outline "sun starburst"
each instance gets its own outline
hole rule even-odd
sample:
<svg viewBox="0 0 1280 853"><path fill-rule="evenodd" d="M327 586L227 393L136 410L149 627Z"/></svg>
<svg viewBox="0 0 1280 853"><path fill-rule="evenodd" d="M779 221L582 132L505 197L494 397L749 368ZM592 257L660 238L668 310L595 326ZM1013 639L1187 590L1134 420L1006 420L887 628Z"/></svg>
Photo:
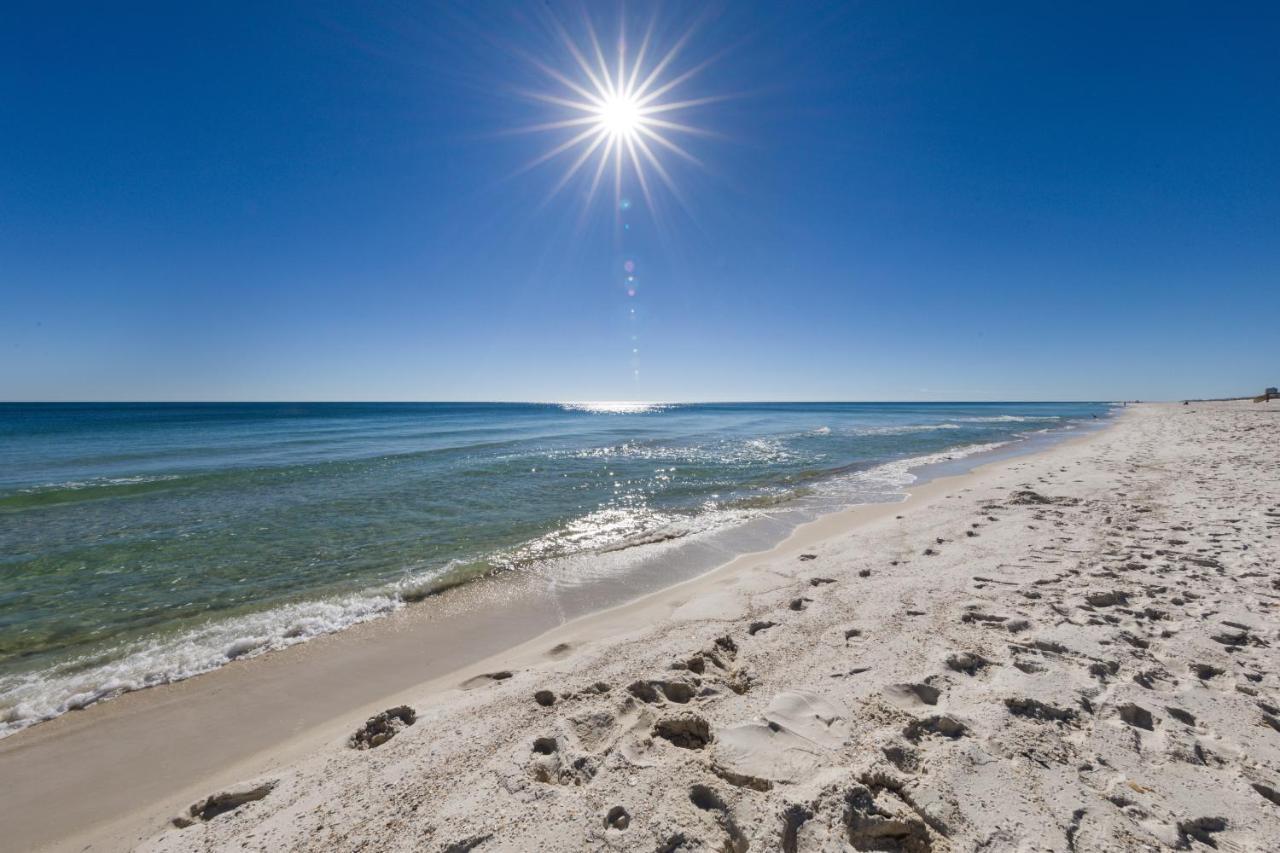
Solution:
<svg viewBox="0 0 1280 853"><path fill-rule="evenodd" d="M555 161L565 164L547 199L553 198L576 178L585 185L585 206L589 206L607 180L612 182L615 204L621 200L624 182L634 179L650 209L654 210L656 185L660 183L682 206L686 202L671 168L663 159L671 156L701 167L701 161L687 149L685 137L712 136L711 132L688 123L682 113L720 99L724 96L681 97L680 91L711 63L711 59L677 70L681 56L695 28L691 26L665 50L657 50L652 20L634 53L630 52L624 26L620 24L614 55L608 59L590 19L584 19L585 50L558 20L553 23L558 46L565 51L564 71L537 57L527 57L552 87L551 91L527 91L522 94L558 112L555 119L516 129L521 132L558 133L565 137L523 167L523 171Z"/></svg>

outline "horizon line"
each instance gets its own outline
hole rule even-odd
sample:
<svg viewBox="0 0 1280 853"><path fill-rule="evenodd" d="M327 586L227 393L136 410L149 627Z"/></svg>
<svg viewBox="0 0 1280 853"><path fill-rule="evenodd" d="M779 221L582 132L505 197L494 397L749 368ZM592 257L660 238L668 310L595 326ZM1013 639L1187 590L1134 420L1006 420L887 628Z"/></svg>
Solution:
<svg viewBox="0 0 1280 853"><path fill-rule="evenodd" d="M533 400L511 399L397 399L375 400L343 399L196 399L170 400L126 399L35 400L0 400L0 405L263 405L286 404L325 405L415 405L448 404L494 405L570 405L595 404L672 405L832 404L1013 404L1171 402L1202 402L1250 399L1249 395L1213 398L1175 398L1165 399L1141 398L963 399L959 398L931 400L906 399L685 399L650 400L595 399Z"/></svg>

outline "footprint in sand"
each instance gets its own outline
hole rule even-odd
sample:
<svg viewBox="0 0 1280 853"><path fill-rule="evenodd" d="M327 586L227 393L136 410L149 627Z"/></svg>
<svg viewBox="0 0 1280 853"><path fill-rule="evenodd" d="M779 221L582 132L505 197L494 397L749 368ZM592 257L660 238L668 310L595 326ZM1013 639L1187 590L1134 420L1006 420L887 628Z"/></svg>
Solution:
<svg viewBox="0 0 1280 853"><path fill-rule="evenodd" d="M461 683L460 687L465 690L469 690L495 683L509 679L513 676L512 672L504 670L475 676L466 680Z"/></svg>
<svg viewBox="0 0 1280 853"><path fill-rule="evenodd" d="M904 790L895 790L873 784L866 786L860 784L847 791L843 799L842 819L848 842L857 850L893 850L908 853L929 853L937 848L932 830L937 831L936 820L933 827L923 812L914 806Z"/></svg>
<svg viewBox="0 0 1280 853"><path fill-rule="evenodd" d="M684 681L651 679L642 679L634 682L627 687L627 691L637 699L648 704L659 704L664 700L679 704L686 704L694 698L698 685Z"/></svg>
<svg viewBox="0 0 1280 853"><path fill-rule="evenodd" d="M727 804L714 790L704 784L696 784L690 789L689 800L697 809L714 814L717 824L726 836L725 843L719 848L727 853L745 853L749 848L749 841L737 825Z"/></svg>
<svg viewBox="0 0 1280 853"><path fill-rule="evenodd" d="M783 853L798 853L800 832L805 823L814 817L814 811L805 805L797 803L791 803L785 808L780 816L782 827L779 840L779 845Z"/></svg>
<svg viewBox="0 0 1280 853"><path fill-rule="evenodd" d="M411 706L403 705L383 711L367 720L363 725L352 734L348 741L350 747L359 750L373 749L383 744L395 736L403 729L413 725L416 721L416 712Z"/></svg>
<svg viewBox="0 0 1280 853"><path fill-rule="evenodd" d="M220 815L237 810L248 803L264 799L277 785L277 781L271 780L254 785L231 789L214 794L191 805L185 814L172 819L173 826L181 828L190 826L197 822L206 822Z"/></svg>
<svg viewBox="0 0 1280 853"><path fill-rule="evenodd" d="M901 708L907 709L919 707L923 705L931 706L936 705L941 694L938 689L926 683L899 683L888 686L882 691L886 698L893 704Z"/></svg>
<svg viewBox="0 0 1280 853"><path fill-rule="evenodd" d="M1003 628L1011 633L1020 633L1031 628L1032 624L1029 620L1022 618L1013 618L1001 615L988 614L975 611L964 612L961 617L961 621L968 624L979 623L989 627Z"/></svg>
<svg viewBox="0 0 1280 853"><path fill-rule="evenodd" d="M692 750L703 750L713 739L709 723L699 715L687 713L678 716L662 718L655 723L652 730L652 736L663 739L680 748Z"/></svg>
<svg viewBox="0 0 1280 853"><path fill-rule="evenodd" d="M622 806L614 806L607 813L605 819L605 827L608 829L623 831L629 827L631 819L629 812Z"/></svg>
<svg viewBox="0 0 1280 853"><path fill-rule="evenodd" d="M1229 822L1223 817L1202 817L1191 820L1179 821L1176 826L1179 837L1179 847L1185 849L1190 848L1192 839L1212 848L1218 848L1217 842L1212 838L1212 834L1225 831Z"/></svg>
<svg viewBox="0 0 1280 853"><path fill-rule="evenodd" d="M945 662L949 669L970 675L974 675L980 670L990 665L990 661L980 654L968 652L957 652L948 656Z"/></svg>
<svg viewBox="0 0 1280 853"><path fill-rule="evenodd" d="M1223 674L1224 670L1218 667L1209 664L1199 663L1190 663L1189 667L1195 676L1202 681L1207 681L1219 675Z"/></svg>
<svg viewBox="0 0 1280 853"><path fill-rule="evenodd" d="M1126 604L1128 597L1127 593L1116 590L1107 590L1103 591L1095 591L1086 593L1085 600L1091 607L1109 607Z"/></svg>
<svg viewBox="0 0 1280 853"><path fill-rule="evenodd" d="M930 716L922 719L913 720L905 726L902 733L904 737L913 742L919 742L925 735L936 735L953 740L966 735L968 731L968 727L952 716L943 714Z"/></svg>
<svg viewBox="0 0 1280 853"><path fill-rule="evenodd" d="M1118 707L1117 711L1121 719L1128 725L1150 731L1154 731L1154 718L1150 711L1134 703L1128 703Z"/></svg>
<svg viewBox="0 0 1280 853"><path fill-rule="evenodd" d="M591 782L597 771L596 761L592 756L584 755L573 757L567 754L560 739L555 737L545 736L534 739L531 746L532 759L529 765L529 773L535 781L545 784L579 786Z"/></svg>
<svg viewBox="0 0 1280 853"><path fill-rule="evenodd" d="M1074 709L1064 709L1030 698L1018 697L1006 699L1005 704L1008 711L1012 715L1026 718L1041 722L1074 723L1079 716Z"/></svg>

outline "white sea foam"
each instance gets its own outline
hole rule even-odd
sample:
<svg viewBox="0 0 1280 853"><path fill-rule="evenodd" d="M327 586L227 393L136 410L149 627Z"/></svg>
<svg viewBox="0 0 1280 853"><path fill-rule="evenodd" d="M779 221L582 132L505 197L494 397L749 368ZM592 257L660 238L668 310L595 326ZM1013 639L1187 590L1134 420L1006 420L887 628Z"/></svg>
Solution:
<svg viewBox="0 0 1280 853"><path fill-rule="evenodd" d="M898 493L918 480L915 470L926 466L961 459L996 449L1011 443L1006 441L967 445L935 453L905 458L834 478L818 486L818 491L831 495L843 497L869 496L877 493L883 497Z"/></svg>
<svg viewBox="0 0 1280 853"><path fill-rule="evenodd" d="M441 569L411 572L392 586L391 592L400 602L416 602L440 590L443 582L447 585L451 577L457 578L466 569L475 567L476 563L459 560L451 560Z"/></svg>
<svg viewBox="0 0 1280 853"><path fill-rule="evenodd" d="M385 591L287 605L262 612L213 621L183 634L139 641L108 652L109 662L98 663L105 655L100 651L90 658L74 659L41 671L0 678L0 738L32 724L131 691L177 681L214 669L234 659L249 657L294 644L390 613L404 605L400 596Z"/></svg>
<svg viewBox="0 0 1280 853"><path fill-rule="evenodd" d="M162 475L139 475L116 477L102 477L85 480L69 481L43 484L16 490L22 494L39 494L63 491L77 491L86 489L117 486L137 485L170 481L180 479L182 475L174 474L164 474Z"/></svg>
<svg viewBox="0 0 1280 853"><path fill-rule="evenodd" d="M946 430L953 430L962 428L959 424L948 422L937 424L914 424L878 427L870 427L857 430L856 435L899 435Z"/></svg>
<svg viewBox="0 0 1280 853"><path fill-rule="evenodd" d="M974 423L1028 422L1053 421L1061 420L1061 416L1030 416L1008 415L1001 415L997 416L981 416L963 417L956 419L963 422Z"/></svg>

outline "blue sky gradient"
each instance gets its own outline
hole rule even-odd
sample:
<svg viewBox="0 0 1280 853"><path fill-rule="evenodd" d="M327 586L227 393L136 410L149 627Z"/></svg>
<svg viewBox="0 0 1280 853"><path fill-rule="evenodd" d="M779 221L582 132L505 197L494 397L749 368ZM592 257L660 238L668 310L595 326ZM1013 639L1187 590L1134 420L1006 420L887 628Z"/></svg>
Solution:
<svg viewBox="0 0 1280 853"><path fill-rule="evenodd" d="M605 34L624 18L634 33L655 16L660 43L694 29L675 70L717 57L676 95L734 95L681 116L716 135L681 139L705 166L665 157L686 204L661 191L651 207L630 179L623 192L635 201L623 233L609 192L585 207L580 180L548 200L567 158L518 171L565 135L506 132L560 114L519 94L556 87L524 57L572 68L549 23L558 19L580 39L585 8L571 3L229 3L10 4L0 38L0 399L15 400L817 400L1157 399L1254 393L1280 379L1280 6L1273 4L1006 3L724 4L703 15L684 4L585 7ZM622 261L635 259L640 281L634 298L621 285Z"/></svg>

